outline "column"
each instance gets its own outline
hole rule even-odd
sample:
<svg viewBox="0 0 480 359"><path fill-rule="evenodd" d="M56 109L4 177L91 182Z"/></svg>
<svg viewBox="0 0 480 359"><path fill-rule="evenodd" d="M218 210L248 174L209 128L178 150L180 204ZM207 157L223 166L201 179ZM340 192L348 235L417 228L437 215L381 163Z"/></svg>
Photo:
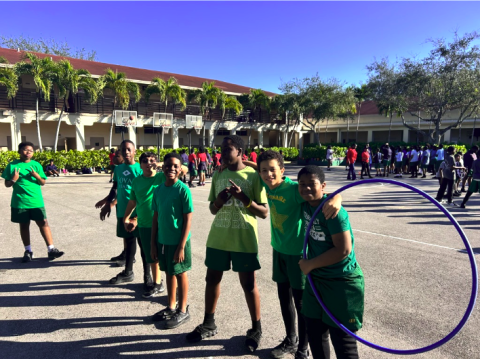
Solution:
<svg viewBox="0 0 480 359"><path fill-rule="evenodd" d="M231 135L236 135L236 129L233 129L230 131Z"/></svg>
<svg viewBox="0 0 480 359"><path fill-rule="evenodd" d="M138 146L136 138L136 127L133 126L129 126L127 127L128 131L128 139L132 141L135 145L136 146Z"/></svg>
<svg viewBox="0 0 480 359"><path fill-rule="evenodd" d="M79 151L84 151L85 149L85 138L84 125L77 119L75 123L75 127L76 145L76 149Z"/></svg>
<svg viewBox="0 0 480 359"><path fill-rule="evenodd" d="M263 132L264 131L260 130L258 132L258 144L259 148L262 148L263 146Z"/></svg>
<svg viewBox="0 0 480 359"><path fill-rule="evenodd" d="M403 142L404 142L408 143L409 141L409 130L408 128L404 128L403 131Z"/></svg>
<svg viewBox="0 0 480 359"><path fill-rule="evenodd" d="M179 141L178 128L174 122L172 125L172 127L169 132L171 137L172 146L174 149L179 148Z"/></svg>
<svg viewBox="0 0 480 359"><path fill-rule="evenodd" d="M373 130L368 130L367 133L367 142L369 142L369 143L373 141Z"/></svg>
<svg viewBox="0 0 480 359"><path fill-rule="evenodd" d="M11 137L12 139L11 144L12 148L10 150L14 151L18 151L18 146L21 142L21 128L20 123L17 122L16 116L15 116L13 117L12 118L12 122L10 123Z"/></svg>
<svg viewBox="0 0 480 359"><path fill-rule="evenodd" d="M443 142L446 143L450 142L451 138L451 130L449 130L445 132L443 136Z"/></svg>
<svg viewBox="0 0 480 359"><path fill-rule="evenodd" d="M208 142L207 146L209 147L213 147L214 145L214 129L212 128L211 127L208 131Z"/></svg>
<svg viewBox="0 0 480 359"><path fill-rule="evenodd" d="M302 158L303 152L304 141L303 138L303 133L304 132L300 131L298 133L298 139L299 153L299 157Z"/></svg>

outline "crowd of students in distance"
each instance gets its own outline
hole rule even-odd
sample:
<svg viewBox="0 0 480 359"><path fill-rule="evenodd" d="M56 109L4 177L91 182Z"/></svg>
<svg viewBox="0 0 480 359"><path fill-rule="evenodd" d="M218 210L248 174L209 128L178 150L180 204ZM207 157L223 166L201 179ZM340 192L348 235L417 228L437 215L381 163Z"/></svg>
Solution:
<svg viewBox="0 0 480 359"><path fill-rule="evenodd" d="M204 301L204 315L202 323L185 336L188 342L198 342L219 332L215 319L223 274L231 269L238 274L240 285L243 290L252 325L246 334L245 345L248 351L254 352L260 344L262 336L260 296L255 273L261 268L258 253L258 241L257 218L266 219L270 207L271 241L273 256L272 278L276 285L286 336L280 344L271 350L272 358L282 358L291 353L296 359L309 358L308 344L314 359L330 358L329 340L331 339L337 358L359 358L355 339L346 334L331 321L317 301L306 275L310 273L315 287L330 310L346 327L355 332L362 328L364 305L364 280L362 271L355 258L354 239L348 214L341 205L341 196L337 195L328 201L314 219L313 214L326 196L327 183L322 169L317 166L306 166L298 172L297 183L284 176L285 167L282 154L274 151L263 151L255 161L244 161L244 142L240 136L232 135L224 138L221 147L221 161L219 170L213 173L209 197L209 211L214 217L207 239L205 264L207 268L205 292ZM159 271L165 271L168 306L151 316L154 321L165 321L165 329L177 328L191 320L188 304L189 281L187 273L194 268L191 249L195 241L190 232L194 209L190 188L181 179L187 172L182 155L174 152L167 154L159 172L156 155L151 152L142 153L139 164L135 159L135 144L125 139L112 159L115 166L110 193L96 204L100 211L100 219L105 220L115 206L117 219L116 236L122 239L123 252L112 259L126 268L108 282L113 286L134 281L133 265L138 243L141 255L144 274L144 297L150 298L166 290ZM31 219L37 222L48 246L50 260L64 255L53 246L44 207L40 186L45 184L45 175L41 166L32 159L33 147L32 143L21 143L19 147L20 159L10 163L2 174L6 187L13 187L11 222L20 223L21 236L25 246L25 263L32 260L28 227ZM313 225L309 233L307 259L302 259L304 233L311 220Z"/></svg>
<svg viewBox="0 0 480 359"><path fill-rule="evenodd" d="M409 174L411 178L427 178L427 173L433 175L432 179L438 179L440 187L436 197L437 201L448 206L457 206L453 201L453 197L461 197L463 191L467 193L460 206L466 209L465 205L472 194L480 191L480 160L479 147L475 145L464 154L460 152L455 153L455 148L451 145L445 150L443 144L430 146L390 146L387 142L385 145L372 151L368 144L361 150L361 158L362 168L360 174L360 179L364 179L364 177L373 178L370 172L371 166L376 169L375 177L388 177L391 173L397 179ZM346 170L348 170L347 180L356 180L355 163L357 159L357 144L352 144L346 154ZM327 149L327 160L329 155L330 145ZM469 190L464 189L467 185ZM330 169L331 160L328 165Z"/></svg>

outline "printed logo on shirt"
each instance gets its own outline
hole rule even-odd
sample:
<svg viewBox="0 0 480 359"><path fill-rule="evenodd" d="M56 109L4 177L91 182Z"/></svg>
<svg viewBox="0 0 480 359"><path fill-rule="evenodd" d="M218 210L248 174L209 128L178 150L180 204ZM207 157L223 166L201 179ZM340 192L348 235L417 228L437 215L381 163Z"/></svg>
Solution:
<svg viewBox="0 0 480 359"><path fill-rule="evenodd" d="M278 213L274 204L272 202L272 205L270 209L270 211L272 222L273 227L277 229L283 234L284 234L283 223L288 219L288 215L283 215Z"/></svg>
<svg viewBox="0 0 480 359"><path fill-rule="evenodd" d="M220 211L216 214L213 225L217 227L239 229L247 229L249 226L244 217L246 214L247 210L241 201L231 197L224 205ZM251 181L236 178L234 181L237 186L241 187L242 191L248 194L252 193L252 185ZM215 184L217 191L216 195L225 188L232 186L228 179L221 178Z"/></svg>
<svg viewBox="0 0 480 359"><path fill-rule="evenodd" d="M268 198L272 200L277 200L283 203L287 202L286 201L286 200L283 196L271 195L269 193Z"/></svg>
<svg viewBox="0 0 480 359"><path fill-rule="evenodd" d="M325 235L321 228L318 218L314 219L314 223L311 228L310 233L309 233L313 240L318 241L324 241L326 240ZM311 218L310 214L305 211L304 212L304 218L308 221L305 225L305 231L307 231L309 222L310 222Z"/></svg>
<svg viewBox="0 0 480 359"><path fill-rule="evenodd" d="M125 170L123 173L124 176L128 176L132 173L128 170Z"/></svg>

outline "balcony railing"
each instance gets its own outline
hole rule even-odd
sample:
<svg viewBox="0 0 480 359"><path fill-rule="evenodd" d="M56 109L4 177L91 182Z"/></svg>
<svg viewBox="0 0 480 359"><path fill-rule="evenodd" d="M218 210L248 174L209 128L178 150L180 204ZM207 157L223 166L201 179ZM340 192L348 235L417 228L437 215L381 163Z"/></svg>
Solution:
<svg viewBox="0 0 480 359"><path fill-rule="evenodd" d="M130 103L128 110L137 111L137 114L148 118L153 117L153 112L164 112L173 113L175 119L185 119L185 115L200 115L200 106L193 104L189 104L183 111L180 104L169 103L166 109L164 102L154 101L149 101L147 104L143 98L137 103ZM97 102L93 104L86 99L85 94L80 92L75 97L71 96L68 101L69 107L65 112L72 113L85 113L103 115L108 115L112 114L114 110L123 110L118 104L114 104L114 98L106 96L99 98ZM0 109L35 110L36 92L30 89L20 89L14 99L8 100L5 86L0 86ZM254 113L246 111L237 116L232 110L227 110L223 120L250 123L270 123L285 124L285 119L271 111L257 109ZM59 98L56 94L52 92L49 102L40 97L39 106L40 111L50 112L61 111L63 104L63 99ZM222 115L220 110L217 108L207 113L203 120L207 121L222 121Z"/></svg>

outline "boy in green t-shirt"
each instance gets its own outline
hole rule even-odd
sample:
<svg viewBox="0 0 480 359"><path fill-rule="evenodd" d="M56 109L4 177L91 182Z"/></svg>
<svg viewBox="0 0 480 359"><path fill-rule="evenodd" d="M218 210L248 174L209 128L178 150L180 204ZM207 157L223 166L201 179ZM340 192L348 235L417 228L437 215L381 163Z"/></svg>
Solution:
<svg viewBox="0 0 480 359"><path fill-rule="evenodd" d="M354 245L354 239L347 212L342 208L336 217L327 220L321 211L315 219L309 234L307 253L307 259L301 259L299 265L305 275L310 274L317 290L326 306L339 321L351 331L356 332L362 327L364 307L364 279L362 271L355 258ZM303 294L303 306L302 311L306 320L310 347L314 358L326 358L325 353L329 353L329 344L318 339L330 332L332 343L337 356L343 358L359 358L355 339L341 330L327 315L318 302L308 281ZM303 204L303 220L306 229L316 209L326 197L324 190L326 185L324 172L317 166L305 166L298 174L299 190L302 197L307 202Z"/></svg>
<svg viewBox="0 0 480 359"><path fill-rule="evenodd" d="M244 165L242 161L245 146L241 137L234 135L224 137L221 148L222 154L222 164L227 168L220 173L216 172L213 176L209 199L211 212L215 217L208 237L205 263L207 267L205 297L205 315L203 323L195 328L195 330L187 335L187 340L197 342L205 338L213 336L218 332L215 324L214 315L220 292L220 284L223 274L232 267L234 271L239 273L239 277L246 299L252 322L252 328L247 331L245 344L250 351L256 351L262 336L260 317L260 298L254 272L261 268L258 259L258 249L257 216L264 219L268 212L266 206L267 198L259 176L253 169Z"/></svg>
<svg viewBox="0 0 480 359"><path fill-rule="evenodd" d="M32 261L33 257L30 241L30 220L35 221L46 244L48 249L48 255L49 261L60 257L65 253L60 251L54 246L51 231L47 220L41 188L46 182L46 176L41 165L32 159L34 151L34 145L30 142L23 142L19 144L18 151L21 159L10 162L2 173L7 188L13 187L11 203L11 221L20 225L20 233L25 249L22 262L28 262Z"/></svg>
<svg viewBox="0 0 480 359"><path fill-rule="evenodd" d="M271 244L273 248L273 271L272 278L277 284L277 290L282 316L286 331L286 337L280 344L271 351L271 357L276 359L285 357L289 353L295 355L295 359L308 358L308 339L306 333L306 324L301 313L303 292L305 284L305 276L298 265L298 261L303 251L304 233L302 221L302 205L305 201L300 195L297 183L284 176L285 169L283 156L276 151L268 150L258 156L257 162L243 161L247 165L258 170L267 194L270 211L271 227ZM341 196L337 195L323 206L323 211L327 218L335 217L341 207ZM295 326L295 308L297 313L298 327L298 338ZM328 335L324 339L328 341Z"/></svg>
<svg viewBox="0 0 480 359"><path fill-rule="evenodd" d="M176 153L170 153L165 156L163 169L167 180L155 189L152 202L153 218L151 236L151 251L152 259L159 260L161 269L166 272L167 291L169 304L165 309L154 315L153 320L166 320L165 329L172 329L184 324L190 320L190 315L188 311L187 299L189 286L187 273L191 268L191 261L190 230L193 213L193 201L188 186L178 179L182 172L181 156ZM176 294L178 286L178 308L176 308Z"/></svg>
<svg viewBox="0 0 480 359"><path fill-rule="evenodd" d="M111 215L111 203L116 199L117 226L116 233L118 238L123 238L125 254L122 253L118 258L121 264L125 263L125 269L115 277L109 280L109 284L118 284L130 282L134 281L133 265L137 247L137 237L141 252L142 261L144 272L144 284L145 290L153 285L153 281L150 272L150 268L146 261L146 259L136 227L137 223L136 215L129 219L135 229L129 233L125 228L123 218L128 203L130 199L131 187L133 180L137 177L141 176L143 172L139 164L135 162L135 154L136 150L133 142L129 140L124 140L120 145L120 149L124 160L123 164L117 166L114 171L113 181L113 185L109 194L103 201L99 202L103 204L100 215L100 220L104 220Z"/></svg>

